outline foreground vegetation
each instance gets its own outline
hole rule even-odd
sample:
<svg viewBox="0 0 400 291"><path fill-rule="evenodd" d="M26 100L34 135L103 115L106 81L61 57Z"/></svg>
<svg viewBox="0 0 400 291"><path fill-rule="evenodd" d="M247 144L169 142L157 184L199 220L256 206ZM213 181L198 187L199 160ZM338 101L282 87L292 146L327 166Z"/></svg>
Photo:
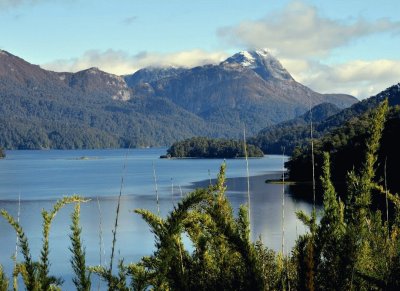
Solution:
<svg viewBox="0 0 400 291"><path fill-rule="evenodd" d="M381 177L375 175L379 144L389 106L385 103L374 112L369 120L368 139L364 153L364 160L359 169L350 171L347 176L346 201L339 199L331 180L330 154L324 153L321 180L324 194L322 211L318 218L315 209L310 215L299 211L298 216L309 230L299 238L290 253L277 253L262 244L261 239L253 243L250 238L249 209L245 206L240 207L237 218L225 194L225 165L223 164L215 184L203 189L199 189L189 194L164 218L143 209L135 210L148 224L155 237L156 252L138 262L126 264L122 261L118 261L117 270L113 270L113 254L109 266L87 266L85 262L85 252L81 242L79 222L80 204L86 201L77 196L61 199L50 212L43 211L43 245L39 260L35 262L31 255L27 238L18 222L5 211L0 212L16 231L24 260L15 264L14 277L21 275L27 290L55 290L61 287L61 280L49 274L49 231L51 222L58 210L67 203L75 203L71 226L71 263L75 272L74 283L77 290L90 290L92 274L98 275L107 282L109 290L225 290L400 290L400 198L380 185ZM391 213L378 211L371 203L375 195L385 197ZM6 290L10 282L0 268L0 290ZM193 246L190 252L182 242L183 235L189 236ZM12 280L14 289L18 288L16 280Z"/></svg>
<svg viewBox="0 0 400 291"><path fill-rule="evenodd" d="M347 122L341 127L322 137L314 141L314 153L317 177L322 174L323 157L325 152L329 152L332 157L332 179L335 186L343 188L345 181L346 174L354 168L360 168L364 160L364 153L367 145L365 141L369 139L370 133L370 121L374 113L371 111ZM400 184L397 175L398 171L397 169L400 162L400 141L398 138L398 133L400 129L400 106L392 106L389 111L382 134L381 145L377 153L379 161L376 168L378 176L382 177L386 177L386 183L389 190L395 193L400 193ZM304 146L295 149L293 155L285 166L288 168L290 179L296 181L312 181L312 171L304 171L304 168L311 168L311 151L309 146Z"/></svg>
<svg viewBox="0 0 400 291"><path fill-rule="evenodd" d="M264 155L262 151L258 147L251 145L244 146L243 141L223 139L212 139L204 137L194 137L183 141L175 142L167 151L167 155L170 157L176 157L180 158L184 157L205 158L231 158L248 157L263 157Z"/></svg>

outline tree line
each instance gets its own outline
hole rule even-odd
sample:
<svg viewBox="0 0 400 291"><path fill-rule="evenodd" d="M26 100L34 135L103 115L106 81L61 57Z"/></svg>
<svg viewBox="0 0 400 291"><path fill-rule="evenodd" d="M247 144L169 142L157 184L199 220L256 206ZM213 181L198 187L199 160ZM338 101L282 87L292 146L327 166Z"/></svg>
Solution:
<svg viewBox="0 0 400 291"><path fill-rule="evenodd" d="M254 157L263 157L264 155L262 151L257 147L253 145L244 145L243 141L228 139L214 139L203 137L193 137L182 141L176 142L167 150L167 155L170 157L184 158L182 157L209 158L225 158Z"/></svg>

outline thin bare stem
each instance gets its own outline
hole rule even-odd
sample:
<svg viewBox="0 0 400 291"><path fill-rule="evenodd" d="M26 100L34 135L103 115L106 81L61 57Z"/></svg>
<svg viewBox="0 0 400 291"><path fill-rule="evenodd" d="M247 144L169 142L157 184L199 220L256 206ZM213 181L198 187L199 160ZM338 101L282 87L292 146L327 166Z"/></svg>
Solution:
<svg viewBox="0 0 400 291"><path fill-rule="evenodd" d="M14 271L17 267L17 261L18 251L19 237L17 234L16 239L16 241L14 258ZM21 194L19 192L18 201L18 205L17 220L18 225L20 221L20 213L21 203L20 198ZM13 288L14 290L18 290L17 273L15 273L15 275L13 277Z"/></svg>
<svg viewBox="0 0 400 291"><path fill-rule="evenodd" d="M385 158L384 171L384 175L385 191L386 209L386 219L388 227L389 227L389 212L388 199L388 195L387 178L387 157ZM388 235L389 237L389 233L388 231Z"/></svg>
<svg viewBox="0 0 400 291"><path fill-rule="evenodd" d="M116 236L118 225L119 216L121 200L122 193L124 185L124 179L126 172L126 166L127 162L128 152L126 154L121 177L120 192L119 191L118 201L117 205L115 222L113 232L112 230L113 236L112 246L111 253L110 264L109 275L111 279L112 273L113 262L115 249L116 241Z"/></svg>
<svg viewBox="0 0 400 291"><path fill-rule="evenodd" d="M310 99L310 130L311 148L312 167L312 173L313 199L313 212L315 212L316 202L316 191L315 172L315 166L314 147L313 128L312 108L312 104Z"/></svg>
<svg viewBox="0 0 400 291"><path fill-rule="evenodd" d="M180 195L182 199L183 197L183 192L180 184L179 183Z"/></svg>
<svg viewBox="0 0 400 291"><path fill-rule="evenodd" d="M160 206L159 201L158 188L156 172L155 168L154 161L152 163L153 171L153 175L155 186L156 199L157 207L157 213L159 217L160 215Z"/></svg>
<svg viewBox="0 0 400 291"><path fill-rule="evenodd" d="M106 265L106 260L104 242L103 237L102 216L101 205L100 207L99 197L95 197L97 198L97 204L99 215L99 266L103 266L103 257L104 259L104 265ZM97 289L100 290L101 279L99 277Z"/></svg>
<svg viewBox="0 0 400 291"><path fill-rule="evenodd" d="M181 240L180 236L178 240L179 248L180 257L181 271L183 275L185 272L183 262L182 248L181 244Z"/></svg>
<svg viewBox="0 0 400 291"><path fill-rule="evenodd" d="M173 178L171 178L171 197L172 203L174 206L174 187Z"/></svg>
<svg viewBox="0 0 400 291"><path fill-rule="evenodd" d="M244 125L243 136L244 154L245 154L246 166L247 184L247 190L248 208L248 218L250 224L251 218L251 212L250 193L250 184L249 171L249 167L247 150L246 139L246 134L245 127Z"/></svg>
<svg viewBox="0 0 400 291"><path fill-rule="evenodd" d="M15 259L15 266L16 264L18 252L18 248L19 238L17 234L16 238L15 253L14 257ZM21 222L20 221L20 209L21 203L20 198L20 194L19 192L18 203L17 219L17 223Z"/></svg>
<svg viewBox="0 0 400 291"><path fill-rule="evenodd" d="M284 225L285 217L285 178L284 159L284 155L285 149L283 146L282 157L282 242L281 251L283 256L284 254L285 236L285 223Z"/></svg>
<svg viewBox="0 0 400 291"><path fill-rule="evenodd" d="M99 264L102 265L103 265L103 258L104 260L104 264L106 264L105 259L105 252L103 236L103 224L102 220L103 220L101 208L100 204L99 197L97 197L97 203L99 215Z"/></svg>

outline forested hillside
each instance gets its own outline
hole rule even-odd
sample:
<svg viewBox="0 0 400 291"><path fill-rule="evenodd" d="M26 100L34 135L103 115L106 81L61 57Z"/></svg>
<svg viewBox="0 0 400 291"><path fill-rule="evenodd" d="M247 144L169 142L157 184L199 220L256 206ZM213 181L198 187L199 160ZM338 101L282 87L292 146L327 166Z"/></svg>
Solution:
<svg viewBox="0 0 400 291"><path fill-rule="evenodd" d="M314 107L311 112L309 111L302 115L294 119L268 127L262 130L255 136L248 139L248 143L255 145L261 148L265 154L282 154L284 148L285 154L290 155L296 147L301 146L309 142L310 132L310 122L311 118L310 113L312 113L312 119L314 124L317 125L325 120L329 117L341 111L342 110L333 104L327 103L323 103ZM316 137L320 136L323 132L316 131L315 134Z"/></svg>
<svg viewBox="0 0 400 291"><path fill-rule="evenodd" d="M336 120L331 117L325 123L335 124L340 117L347 116L353 116L341 126L314 141L314 150L316 165L316 169L320 169L323 158L323 152L329 152L332 157L332 179L336 185L343 184L346 176L352 169L361 167L364 158L363 154L369 138L370 134L369 120L371 115L371 111L357 115L353 113L358 109L357 113L361 113L364 110L375 106L378 102L387 98L390 108L382 135L381 145L378 151L378 158L380 162L377 166L377 174L380 178L386 176L387 187L394 193L400 193L400 184L397 175L397 167L400 161L400 141L397 136L400 131L400 107L395 104L400 104L400 86L396 85L388 89L374 97L358 104L352 109L344 110L344 114L338 115ZM311 160L310 145L305 145L294 150L293 155L287 165L289 171L290 179L297 181L312 181ZM317 177L322 173L318 170L316 174Z"/></svg>
<svg viewBox="0 0 400 291"><path fill-rule="evenodd" d="M333 105L325 104L318 105L311 109L313 125L313 133L314 137L318 138L341 126L350 119L358 117L371 109L376 107L382 101L387 98L390 106L392 106L400 104L399 90L400 84L397 84L374 96L357 103L348 108L342 110L338 110ZM310 112L307 112L298 118L269 127L262 130L254 137L249 139L249 142L258 146L263 150L265 154L282 154L282 148L285 147L285 153L290 156L296 147L307 147L310 142Z"/></svg>

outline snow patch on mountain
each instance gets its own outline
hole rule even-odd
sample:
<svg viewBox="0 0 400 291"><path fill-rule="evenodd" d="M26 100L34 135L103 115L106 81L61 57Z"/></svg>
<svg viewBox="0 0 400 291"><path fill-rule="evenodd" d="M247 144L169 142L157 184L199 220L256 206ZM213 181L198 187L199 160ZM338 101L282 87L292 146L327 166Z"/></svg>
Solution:
<svg viewBox="0 0 400 291"><path fill-rule="evenodd" d="M271 78L282 80L294 80L289 73L273 55L266 49L259 49L261 50L247 51L242 51L228 58L220 64L229 68L234 68L238 69L243 68L251 69L261 76L263 79L267 80Z"/></svg>

